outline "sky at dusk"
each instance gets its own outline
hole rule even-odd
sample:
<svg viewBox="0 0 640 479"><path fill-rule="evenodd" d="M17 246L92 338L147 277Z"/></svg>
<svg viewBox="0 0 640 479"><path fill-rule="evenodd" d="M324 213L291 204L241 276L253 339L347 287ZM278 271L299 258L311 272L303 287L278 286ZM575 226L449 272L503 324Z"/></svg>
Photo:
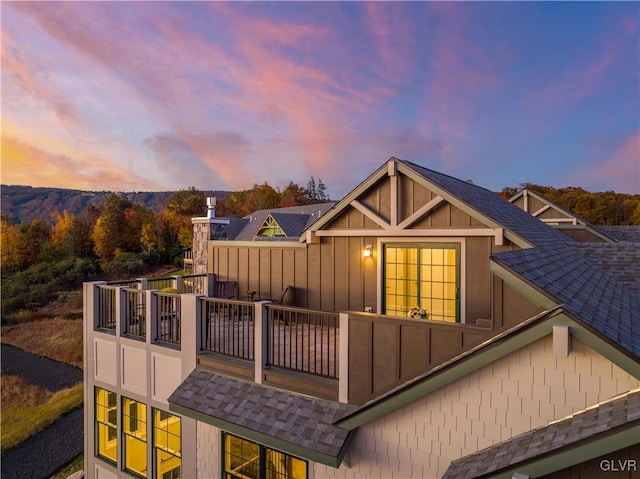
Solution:
<svg viewBox="0 0 640 479"><path fill-rule="evenodd" d="M118 191L198 189L238 190L263 182L284 188L291 180L305 187L309 177L322 178L333 200L340 198L393 155L494 190L529 182L551 186L581 186L589 190L640 193L640 2L551 3L543 2L490 3L194 2L1 2L2 51L2 183Z"/></svg>

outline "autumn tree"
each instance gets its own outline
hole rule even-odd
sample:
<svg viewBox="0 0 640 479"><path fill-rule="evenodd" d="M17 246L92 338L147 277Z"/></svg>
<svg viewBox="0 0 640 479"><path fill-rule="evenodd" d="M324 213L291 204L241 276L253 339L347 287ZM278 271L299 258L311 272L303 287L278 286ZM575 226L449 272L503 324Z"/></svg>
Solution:
<svg viewBox="0 0 640 479"><path fill-rule="evenodd" d="M94 252L103 260L111 260L118 252L138 252L142 251L141 233L146 224L153 222L154 216L153 212L141 205L133 205L125 196L113 194L107 197L103 213L98 219L93 229L92 238L94 242Z"/></svg>
<svg viewBox="0 0 640 479"><path fill-rule="evenodd" d="M54 249L57 254L63 257L86 257L91 255L93 248L93 244L91 240L91 227L88 222L81 219L65 210L63 213L56 211L54 214L55 224L52 230L51 237L51 242Z"/></svg>
<svg viewBox="0 0 640 479"><path fill-rule="evenodd" d="M189 218L203 216L206 212L207 207L205 194L192 186L186 190L182 190L172 195L168 201L168 210Z"/></svg>

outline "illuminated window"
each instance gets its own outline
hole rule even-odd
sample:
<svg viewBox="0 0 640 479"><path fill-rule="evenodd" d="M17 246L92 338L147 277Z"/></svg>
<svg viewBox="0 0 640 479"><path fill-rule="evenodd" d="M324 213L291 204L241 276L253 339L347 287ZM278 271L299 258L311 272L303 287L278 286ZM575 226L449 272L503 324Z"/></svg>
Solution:
<svg viewBox="0 0 640 479"><path fill-rule="evenodd" d="M421 307L428 313L429 319L453 322L459 321L460 249L459 244L449 243L423 243L419 244L388 244L384 246L384 310L387 315L406 316L411 308Z"/></svg>
<svg viewBox="0 0 640 479"><path fill-rule="evenodd" d="M117 398L116 393L97 387L95 389L95 405L96 455L114 463L117 461Z"/></svg>
<svg viewBox="0 0 640 479"><path fill-rule="evenodd" d="M223 479L307 479L308 462L286 454L223 432L224 459L223 464Z"/></svg>
<svg viewBox="0 0 640 479"><path fill-rule="evenodd" d="M154 458L156 466L156 477L159 479L181 479L181 421L180 417L174 415L158 409L153 409L154 445Z"/></svg>
<svg viewBox="0 0 640 479"><path fill-rule="evenodd" d="M124 397L122 399L122 420L124 439L124 469L142 477L147 477L147 441L146 418L146 404Z"/></svg>
<svg viewBox="0 0 640 479"><path fill-rule="evenodd" d="M273 217L269 215L261 227L256 236L265 236L267 237L282 236L282 237L287 236L285 234Z"/></svg>

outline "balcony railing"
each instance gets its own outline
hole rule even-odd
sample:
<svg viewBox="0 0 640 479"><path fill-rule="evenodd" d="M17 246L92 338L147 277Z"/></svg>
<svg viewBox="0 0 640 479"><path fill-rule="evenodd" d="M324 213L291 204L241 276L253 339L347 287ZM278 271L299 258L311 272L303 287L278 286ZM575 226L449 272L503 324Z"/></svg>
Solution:
<svg viewBox="0 0 640 479"><path fill-rule="evenodd" d="M153 294L157 304L155 311L155 320L156 341L176 345L180 345L181 341L181 298L179 294L158 292Z"/></svg>
<svg viewBox="0 0 640 479"><path fill-rule="evenodd" d="M271 304L267 304L268 316L267 338L268 344L268 364L274 366L330 378L338 378L339 320L337 313L326 312Z"/></svg>
<svg viewBox="0 0 640 479"><path fill-rule="evenodd" d="M256 303L243 301L229 300L224 300L213 298L202 298L201 303L202 339L201 350L247 360L254 361L254 331Z"/></svg>
<svg viewBox="0 0 640 479"><path fill-rule="evenodd" d="M116 326L116 294L117 290L115 286L105 285L100 285L98 288L96 301L97 313L98 311L96 329L111 331L115 332Z"/></svg>
<svg viewBox="0 0 640 479"><path fill-rule="evenodd" d="M124 331L125 335L138 339L144 340L146 336L146 295L145 291L134 289L125 289L123 292L125 302Z"/></svg>

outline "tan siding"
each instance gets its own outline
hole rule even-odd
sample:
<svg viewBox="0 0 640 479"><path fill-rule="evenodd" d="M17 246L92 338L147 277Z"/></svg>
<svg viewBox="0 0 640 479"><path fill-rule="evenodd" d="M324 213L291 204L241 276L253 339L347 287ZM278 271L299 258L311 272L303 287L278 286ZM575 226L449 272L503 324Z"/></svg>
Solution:
<svg viewBox="0 0 640 479"><path fill-rule="evenodd" d="M471 219L470 215L469 215L458 208L451 206L451 226L456 227L462 228L466 228L471 226Z"/></svg>
<svg viewBox="0 0 640 479"><path fill-rule="evenodd" d="M291 249L282 249L282 266L283 270L282 275L282 289L288 286L294 287L295 283L295 270L296 266L295 261L295 251ZM295 287L293 291L288 293L285 299L285 304L295 304L295 298L296 294Z"/></svg>
<svg viewBox="0 0 640 479"><path fill-rule="evenodd" d="M333 311L335 307L335 289L334 250L333 243L335 238L327 238L328 241L322 240L320 251L321 251L320 266L320 290L321 298L319 309L326 311Z"/></svg>
<svg viewBox="0 0 640 479"><path fill-rule="evenodd" d="M536 212L545 206L547 205L543 202L535 198L536 197L529 196L528 200L529 204L529 212L532 214Z"/></svg>
<svg viewBox="0 0 640 479"><path fill-rule="evenodd" d="M308 249L296 249L294 253L295 260L294 273L294 280L293 284L295 288L295 305L306 307L308 306L308 292L307 261Z"/></svg>
<svg viewBox="0 0 640 479"><path fill-rule="evenodd" d="M414 201L414 188L415 183L410 179L404 175L400 174L398 177L398 222L402 221L412 214L416 209Z"/></svg>
<svg viewBox="0 0 640 479"><path fill-rule="evenodd" d="M360 427L349 453L350 467L342 466L336 469L313 463L315 478L440 478L451 461L571 414L616 395L638 387L640 382L585 345L574 339L572 354L567 358L553 357L552 336L547 336L411 404ZM350 330L350 334L361 334L368 339L366 327L361 330ZM557 394L562 388L567 394ZM355 353L349 359L356 360Z"/></svg>
<svg viewBox="0 0 640 479"><path fill-rule="evenodd" d="M245 279L247 286L247 290L251 289L259 292L259 297L263 295L260 290L260 278L261 274L260 267L260 251L257 249L249 249L249 265L247 273L248 275L247 279Z"/></svg>
<svg viewBox="0 0 640 479"><path fill-rule="evenodd" d="M543 219L567 218L572 218L572 217L568 215L556 210L552 208L549 208L543 212L538 215L537 218L542 220Z"/></svg>
<svg viewBox="0 0 640 479"><path fill-rule="evenodd" d="M518 199L513 202L513 204L514 204L519 207L519 208L524 210L524 196L520 196Z"/></svg>
<svg viewBox="0 0 640 479"><path fill-rule="evenodd" d="M362 238L356 237L348 237L349 259L348 281L349 287L348 310L362 311L366 305L375 308L375 303L371 304L364 304L363 281L363 268L362 261L364 260L362 253L365 245ZM372 257L364 261L374 263L375 261Z"/></svg>
<svg viewBox="0 0 640 479"><path fill-rule="evenodd" d="M364 228L365 225L364 220L364 215L353 207L348 207L346 215L347 217L347 227L351 229L357 229Z"/></svg>
<svg viewBox="0 0 640 479"><path fill-rule="evenodd" d="M271 249L261 248L259 250L259 265L260 269L259 288L259 295L269 297L271 294L271 278L270 274L271 262Z"/></svg>
<svg viewBox="0 0 640 479"><path fill-rule="evenodd" d="M321 302L320 291L321 265L320 251L321 249L321 244L311 244L308 248L308 258L307 281L307 307L314 309L320 309L320 300Z"/></svg>
<svg viewBox="0 0 640 479"><path fill-rule="evenodd" d="M432 212L431 216L431 226L436 227L451 227L451 205L448 203L443 203Z"/></svg>
<svg viewBox="0 0 640 479"><path fill-rule="evenodd" d="M493 242L493 238L481 237L471 237L466 239L466 261L465 268L466 278L465 293L466 307L466 322L474 324L477 319L490 318L491 308L491 276L488 259L491 252L491 245Z"/></svg>
<svg viewBox="0 0 640 479"><path fill-rule="evenodd" d="M351 266L349 258L349 238L343 237L336 237L334 241L335 269L335 311L345 311L349 309L349 296L350 292L349 275L349 271Z"/></svg>

